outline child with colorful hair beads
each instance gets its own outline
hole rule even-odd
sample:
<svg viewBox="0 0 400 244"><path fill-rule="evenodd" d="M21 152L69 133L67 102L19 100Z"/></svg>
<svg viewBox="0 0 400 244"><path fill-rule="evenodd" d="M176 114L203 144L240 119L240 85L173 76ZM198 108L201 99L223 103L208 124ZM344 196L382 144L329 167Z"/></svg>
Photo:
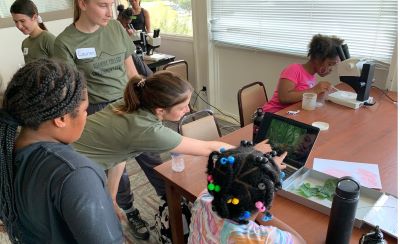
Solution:
<svg viewBox="0 0 400 244"><path fill-rule="evenodd" d="M192 211L190 230L189 243L198 244L205 243L209 244L216 243L305 243L302 237L293 229L276 218L272 221L274 226L258 225L255 220L265 224L273 218L269 211L275 192L281 188L280 168L286 153L278 157L271 157L275 153L265 154L254 149L251 142L242 141L239 148L218 152L212 152L209 157L207 168L207 179L208 183L207 190L203 191L195 202Z"/></svg>

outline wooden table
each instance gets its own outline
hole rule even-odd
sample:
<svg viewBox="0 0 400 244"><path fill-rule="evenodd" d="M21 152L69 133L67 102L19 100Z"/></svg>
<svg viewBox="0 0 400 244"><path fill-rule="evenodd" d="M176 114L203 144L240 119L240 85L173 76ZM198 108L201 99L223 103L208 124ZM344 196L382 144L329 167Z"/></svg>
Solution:
<svg viewBox="0 0 400 244"><path fill-rule="evenodd" d="M363 107L357 110L350 109L327 101L324 106L313 111L301 110L301 104L297 103L277 113L309 124L315 121L323 121L329 123L330 127L328 131L321 131L313 150L307 162L306 167L311 168L314 157L368 163L378 163L379 167L383 190L397 197L397 106L374 87L370 93L377 101L373 107ZM181 173L174 173L171 169L171 162L168 161L154 168L165 181L168 205L169 207L170 221L174 244L184 243L180 203L181 195L193 202L201 191L206 188L206 157L185 156L185 170ZM272 213L298 231L308 243L324 243L329 220L328 216L277 195L272 206ZM252 133L252 125L249 125L221 138L222 141L237 145L243 139L250 140ZM357 243L362 234L371 230L364 225L362 229L354 228L351 243ZM296 115L287 115L287 111L300 109L300 113ZM385 235L386 240L390 243L397 243L397 240ZM390 93L390 96L397 100L397 93Z"/></svg>

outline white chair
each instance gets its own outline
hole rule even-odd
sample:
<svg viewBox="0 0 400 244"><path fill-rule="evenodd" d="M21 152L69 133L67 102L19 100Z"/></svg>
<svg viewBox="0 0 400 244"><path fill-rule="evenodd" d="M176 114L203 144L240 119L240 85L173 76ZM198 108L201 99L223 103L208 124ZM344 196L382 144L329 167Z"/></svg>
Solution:
<svg viewBox="0 0 400 244"><path fill-rule="evenodd" d="M201 110L184 116L179 122L178 128L178 132L184 136L200 140L209 141L215 140L221 137L220 129L216 120L211 110Z"/></svg>

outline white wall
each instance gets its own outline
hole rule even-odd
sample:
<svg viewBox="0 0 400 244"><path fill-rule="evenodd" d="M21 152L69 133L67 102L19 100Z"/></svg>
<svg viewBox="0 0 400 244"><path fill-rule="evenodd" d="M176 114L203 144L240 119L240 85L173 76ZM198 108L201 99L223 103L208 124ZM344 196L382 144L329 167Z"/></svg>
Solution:
<svg viewBox="0 0 400 244"><path fill-rule="evenodd" d="M27 36L23 35L16 27L12 27L8 28L0 28L0 58L1 56L0 65L0 74L2 78L3 82L3 87L4 89L4 84L9 82L12 76L20 66L24 64L24 61L21 49L21 43ZM46 26L50 32L57 36L60 33L70 24L72 23L72 19L63 19L61 20L45 22ZM2 89L0 86L0 92Z"/></svg>
<svg viewBox="0 0 400 244"><path fill-rule="evenodd" d="M180 38L172 36L165 35L161 35L162 41L160 48L156 49L156 52L159 52L169 54L176 56L175 60L185 60L188 64L189 80L194 87L196 86L195 77L195 62L193 50L193 41L191 37L190 38L184 37Z"/></svg>

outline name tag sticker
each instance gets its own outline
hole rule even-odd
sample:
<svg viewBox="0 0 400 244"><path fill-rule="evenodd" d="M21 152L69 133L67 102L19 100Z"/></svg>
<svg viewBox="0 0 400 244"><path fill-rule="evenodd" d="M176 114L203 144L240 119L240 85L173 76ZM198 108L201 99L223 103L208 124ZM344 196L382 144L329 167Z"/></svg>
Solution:
<svg viewBox="0 0 400 244"><path fill-rule="evenodd" d="M28 48L23 48L23 55L28 55Z"/></svg>
<svg viewBox="0 0 400 244"><path fill-rule="evenodd" d="M96 53L95 48L78 48L80 49L76 49L76 54L78 59L85 59L92 58L96 57Z"/></svg>

